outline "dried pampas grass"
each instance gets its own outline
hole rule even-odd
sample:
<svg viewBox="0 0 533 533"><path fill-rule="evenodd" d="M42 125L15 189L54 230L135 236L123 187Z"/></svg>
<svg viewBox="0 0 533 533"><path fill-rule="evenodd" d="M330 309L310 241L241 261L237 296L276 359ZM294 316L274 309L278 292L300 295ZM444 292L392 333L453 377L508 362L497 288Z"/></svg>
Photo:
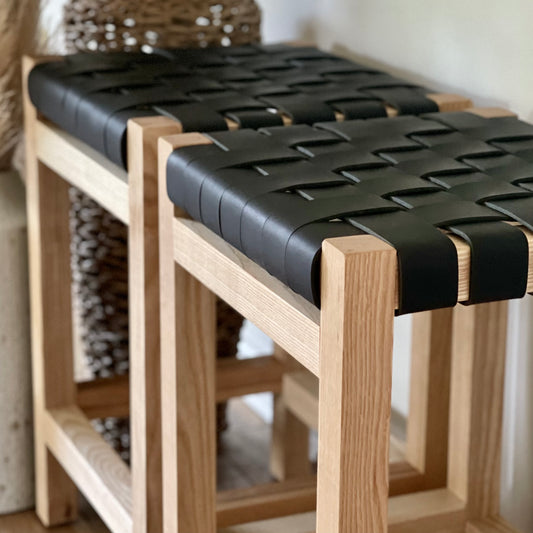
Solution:
<svg viewBox="0 0 533 533"><path fill-rule="evenodd" d="M36 39L36 29L40 0L0 0L0 146L0 170L10 168L11 159L22 128L21 89L21 56L34 50Z"/></svg>

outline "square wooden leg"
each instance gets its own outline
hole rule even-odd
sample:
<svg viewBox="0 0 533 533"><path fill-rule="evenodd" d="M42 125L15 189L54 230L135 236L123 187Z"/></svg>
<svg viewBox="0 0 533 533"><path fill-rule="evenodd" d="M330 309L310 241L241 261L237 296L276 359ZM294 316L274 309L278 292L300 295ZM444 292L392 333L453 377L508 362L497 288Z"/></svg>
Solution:
<svg viewBox="0 0 533 533"><path fill-rule="evenodd" d="M37 113L29 99L26 82L24 85L24 103L26 150L26 170L31 320L33 389L36 502L36 511L42 522L48 526L60 525L75 520L77 513L77 489L63 469L47 448L45 437L45 419L48 409L74 404L75 392L73 371L70 250L68 185L47 167L38 161L35 143L35 128ZM23 68L25 80L35 62L25 57Z"/></svg>
<svg viewBox="0 0 533 533"><path fill-rule="evenodd" d="M163 440L163 520L165 533L216 533L216 442L215 419L216 302L214 294L182 268L174 262L172 226L174 208L166 194L166 161L170 151L167 144L167 150L160 149L159 183L161 330L161 377Z"/></svg>
<svg viewBox="0 0 533 533"><path fill-rule="evenodd" d="M164 117L150 117L130 121L128 125L129 215L128 237L130 333L130 406L133 533L160 533L162 529L161 421L160 367L159 281L157 150L157 141L159 137L179 132L177 122Z"/></svg>
<svg viewBox="0 0 533 533"><path fill-rule="evenodd" d="M499 513L500 472L503 404L503 392L505 367L508 302L495 302L467 307L459 305L454 311L450 419L449 464L449 489L465 502L468 520L481 520L493 517Z"/></svg>
<svg viewBox="0 0 533 533"><path fill-rule="evenodd" d="M75 397L73 366L71 305L70 240L68 218L69 204L68 185L50 170L35 159L27 159L27 192L30 275L33 389L34 399L34 421L36 504L37 515L46 526L60 525L75 519L77 514L77 489L68 476L47 448L45 430L48 410L73 404ZM29 156L33 155L30 148L27 152Z"/></svg>
<svg viewBox="0 0 533 533"><path fill-rule="evenodd" d="M371 237L330 239L324 243L322 263L322 299L320 355L318 490L317 505L317 533L386 533L388 526L389 435L391 408L393 323L395 300L396 252L388 245Z"/></svg>
<svg viewBox="0 0 533 533"><path fill-rule="evenodd" d="M406 460L422 474L419 489L428 489L445 487L447 477L448 423L450 388L453 308L449 308L413 314L410 397L409 412L407 429Z"/></svg>

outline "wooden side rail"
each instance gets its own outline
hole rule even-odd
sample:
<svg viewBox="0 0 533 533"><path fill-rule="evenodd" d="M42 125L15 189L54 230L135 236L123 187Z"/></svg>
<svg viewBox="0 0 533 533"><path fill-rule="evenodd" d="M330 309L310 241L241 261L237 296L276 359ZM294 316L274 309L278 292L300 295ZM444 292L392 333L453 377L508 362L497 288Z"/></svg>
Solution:
<svg viewBox="0 0 533 533"><path fill-rule="evenodd" d="M130 409L129 398L129 375L125 375L77 383L77 399L76 404L84 413L87 418L92 419L110 417L115 417L120 418L129 416Z"/></svg>
<svg viewBox="0 0 533 533"><path fill-rule="evenodd" d="M268 355L246 359L237 359L233 358L221 359L217 359L216 365L216 398L217 402L223 402L235 397L262 392L272 392L277 393L281 392L284 367L282 363L273 356Z"/></svg>
<svg viewBox="0 0 533 533"><path fill-rule="evenodd" d="M236 397L263 392L281 393L284 368L282 363L272 356L268 355L247 359L217 359L217 383L216 402L223 402ZM129 385L129 377L126 375L78 383L77 388L77 404L89 419L108 417L128 417L130 412Z"/></svg>

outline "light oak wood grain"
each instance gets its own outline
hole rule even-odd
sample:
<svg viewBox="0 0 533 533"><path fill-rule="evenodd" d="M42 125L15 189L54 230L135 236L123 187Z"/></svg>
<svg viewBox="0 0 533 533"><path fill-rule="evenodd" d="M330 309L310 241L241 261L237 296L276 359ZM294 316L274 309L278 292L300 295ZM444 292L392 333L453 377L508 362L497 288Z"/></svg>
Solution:
<svg viewBox="0 0 533 533"><path fill-rule="evenodd" d="M316 476L309 476L305 478L293 479L285 481L256 486L244 489L236 489L219 493L217 500L217 524L219 528L233 525L302 513L314 510L316 505Z"/></svg>
<svg viewBox="0 0 533 533"><path fill-rule="evenodd" d="M239 312L248 318L314 374L318 374L318 362L319 312L317 308L289 289L282 283L200 223L179 217L174 219L174 259Z"/></svg>
<svg viewBox="0 0 533 533"><path fill-rule="evenodd" d="M70 280L70 239L68 221L69 204L67 184L60 180L52 171L36 159L36 132L37 114L31 103L24 83L24 109L25 113L27 206L31 318L35 468L35 487L37 512L41 520L48 525L57 525L69 522L76 518L77 494L76 488L46 446L43 424L45 410L73 403L75 398L72 353L72 336ZM24 64L24 80L36 61L25 57Z"/></svg>
<svg viewBox="0 0 533 533"><path fill-rule="evenodd" d="M216 361L216 402L222 402L237 397L249 394L253 394L263 392L270 392L277 393L281 391L282 381L284 366L277 359L269 355L247 359L221 358Z"/></svg>
<svg viewBox="0 0 533 533"><path fill-rule="evenodd" d="M129 416L130 411L129 398L129 376L128 375L117 376L78 383L77 388L76 405L84 412L85 416L90 419L110 417L116 417L120 418Z"/></svg>
<svg viewBox="0 0 533 533"><path fill-rule="evenodd" d="M448 112L461 111L466 109L472 107L472 102L470 99L460 95L448 93L429 93L425 95L429 99L435 102L438 106L440 112Z"/></svg>
<svg viewBox="0 0 533 533"><path fill-rule="evenodd" d="M217 371L216 402L223 402L236 397L263 392L281 392L284 368L282 364L272 356L260 356L249 359L217 359L216 364ZM128 417L130 413L130 406L129 401L130 389L129 376L122 375L112 377L77 383L77 398L76 403L89 419L112 417Z"/></svg>
<svg viewBox="0 0 533 533"><path fill-rule="evenodd" d="M519 530L513 527L498 515L495 516L476 521L468 522L465 533L519 533Z"/></svg>
<svg viewBox="0 0 533 533"><path fill-rule="evenodd" d="M317 516L317 533L385 533L387 529L389 434L391 410L392 354L396 253L392 247L369 236L329 239L323 243L321 293L320 384Z"/></svg>
<svg viewBox="0 0 533 533"><path fill-rule="evenodd" d="M273 476L279 481L308 476L311 472L311 465L309 457L310 451L310 429L287 405L285 392L281 386L273 400L273 410L272 433L270 456L270 470ZM274 357L283 367L285 372L302 370L303 368L294 358L279 346L275 344L274 351Z"/></svg>
<svg viewBox="0 0 533 533"><path fill-rule="evenodd" d="M128 178L129 206L128 246L129 302L130 382L131 390L130 401L131 453L133 496L133 533L160 533L162 529L161 410L160 375L159 257L158 226L158 168L157 141L160 136L179 133L181 127L174 121L165 117L146 117L128 121L127 133L128 151Z"/></svg>
<svg viewBox="0 0 533 533"><path fill-rule="evenodd" d="M174 533L178 531L201 531L207 533L214 533L216 529L216 478L215 395L215 377L216 323L214 294L174 261L172 227L173 207L165 192L166 186L166 161L173 147L160 141L159 186L161 345L163 444L163 497L164 509L163 520L165 533Z"/></svg>
<svg viewBox="0 0 533 533"><path fill-rule="evenodd" d="M132 529L132 503L131 476L127 466L116 452L107 444L77 407L73 406L49 410L44 416L43 423L47 445L91 504L97 509L100 516L113 533L131 533Z"/></svg>
<svg viewBox="0 0 533 533"><path fill-rule="evenodd" d="M468 519L484 519L499 513L500 472L504 376L508 302L495 302L466 307L457 307L454 314L452 354L452 386L451 391L448 487L465 502Z"/></svg>
<svg viewBox="0 0 533 533"><path fill-rule="evenodd" d="M126 172L121 168L111 162L98 152L76 138L68 134L49 122L40 120L35 123L36 151L36 156L59 175L87 194L126 225L129 221L128 192L128 180Z"/></svg>
<svg viewBox="0 0 533 533"><path fill-rule="evenodd" d="M444 487L446 483L448 442L448 421L450 386L452 329L453 309L441 309L430 312L418 313L413 316L409 415L407 421L407 435L406 458L409 463L425 475L424 485L425 489Z"/></svg>

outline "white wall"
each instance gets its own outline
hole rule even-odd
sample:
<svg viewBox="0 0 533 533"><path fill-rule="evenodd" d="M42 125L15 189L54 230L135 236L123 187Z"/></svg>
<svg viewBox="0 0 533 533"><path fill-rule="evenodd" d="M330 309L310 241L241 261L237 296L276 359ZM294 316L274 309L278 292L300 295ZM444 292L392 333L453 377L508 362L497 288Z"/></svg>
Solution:
<svg viewBox="0 0 533 533"><path fill-rule="evenodd" d="M264 34L267 41L302 38L314 41L326 49L376 65L411 80L424 83L437 89L469 95L478 105L496 105L510 108L526 120L533 122L533 2L529 0L447 0L439 2L431 0L318 0L303 1L259 0L264 10ZM533 328L533 298L511 304L504 429L504 458L502 468L502 503L504 516L525 532L533 532ZM407 412L408 352L403 344L396 348L393 402L400 411ZM408 337L406 322L395 327L397 332Z"/></svg>

